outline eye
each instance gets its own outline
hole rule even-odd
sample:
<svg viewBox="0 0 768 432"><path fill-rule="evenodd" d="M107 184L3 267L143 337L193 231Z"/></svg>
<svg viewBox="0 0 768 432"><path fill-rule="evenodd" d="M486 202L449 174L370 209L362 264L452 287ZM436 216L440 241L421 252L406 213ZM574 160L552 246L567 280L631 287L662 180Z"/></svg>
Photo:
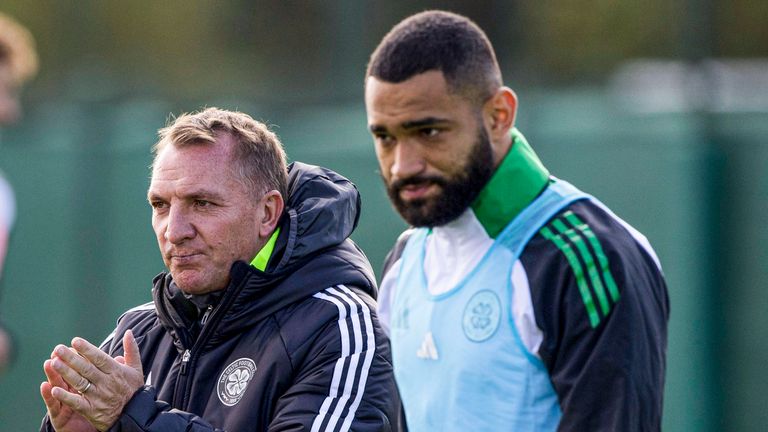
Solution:
<svg viewBox="0 0 768 432"><path fill-rule="evenodd" d="M161 210L167 208L167 203L163 201L159 201L155 200L154 201L150 201L150 206L155 210Z"/></svg>
<svg viewBox="0 0 768 432"><path fill-rule="evenodd" d="M387 147L391 146L395 143L395 139L392 135L384 133L375 133L374 136L374 140L379 144L382 146Z"/></svg>
<svg viewBox="0 0 768 432"><path fill-rule="evenodd" d="M422 136L428 138L433 138L437 136L441 131L437 128L430 127L428 128L420 129L419 131Z"/></svg>
<svg viewBox="0 0 768 432"><path fill-rule="evenodd" d="M211 202L205 200L197 199L195 200L194 201L194 205L195 207L204 208L209 207L213 205Z"/></svg>

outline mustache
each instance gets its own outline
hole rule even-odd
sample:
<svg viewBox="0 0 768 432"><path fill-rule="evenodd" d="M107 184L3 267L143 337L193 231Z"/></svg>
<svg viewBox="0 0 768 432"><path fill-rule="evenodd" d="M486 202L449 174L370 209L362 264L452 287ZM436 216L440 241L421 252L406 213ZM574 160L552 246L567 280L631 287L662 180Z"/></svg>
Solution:
<svg viewBox="0 0 768 432"><path fill-rule="evenodd" d="M416 176L412 177L401 179L395 181L390 184L390 190L397 191L407 186L417 186L429 183L433 183L438 185L443 186L447 185L447 181L443 178L438 176Z"/></svg>

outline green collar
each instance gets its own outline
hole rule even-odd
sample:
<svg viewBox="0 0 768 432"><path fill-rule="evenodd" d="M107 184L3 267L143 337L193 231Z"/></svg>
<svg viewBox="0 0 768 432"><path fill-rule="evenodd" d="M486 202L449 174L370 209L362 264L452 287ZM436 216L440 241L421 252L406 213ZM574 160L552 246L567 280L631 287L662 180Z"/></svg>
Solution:
<svg viewBox="0 0 768 432"><path fill-rule="evenodd" d="M280 230L279 226L273 233L266 244L262 248L258 253L251 263L252 266L261 271L265 271L266 267L274 249Z"/></svg>
<svg viewBox="0 0 768 432"><path fill-rule="evenodd" d="M543 165L524 137L517 129L513 128L511 132L513 142L509 151L498 168L472 205L474 213L490 237L495 239L507 225L527 206L538 196L548 183L549 172Z"/></svg>

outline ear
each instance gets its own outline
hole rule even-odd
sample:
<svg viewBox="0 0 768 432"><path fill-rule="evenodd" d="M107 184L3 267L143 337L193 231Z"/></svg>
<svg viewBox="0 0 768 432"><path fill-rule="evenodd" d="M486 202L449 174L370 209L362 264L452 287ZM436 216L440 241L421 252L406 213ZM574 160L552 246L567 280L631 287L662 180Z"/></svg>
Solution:
<svg viewBox="0 0 768 432"><path fill-rule="evenodd" d="M284 200L280 193L276 190L271 190L264 195L258 204L262 209L261 219L257 222L260 224L259 231L259 236L263 238L268 238L276 228L284 208Z"/></svg>
<svg viewBox="0 0 768 432"><path fill-rule="evenodd" d="M513 90L508 87L502 86L496 92L485 104L483 109L485 125L488 132L489 138L493 143L506 142L509 138L509 130L514 127L518 101L517 97Z"/></svg>

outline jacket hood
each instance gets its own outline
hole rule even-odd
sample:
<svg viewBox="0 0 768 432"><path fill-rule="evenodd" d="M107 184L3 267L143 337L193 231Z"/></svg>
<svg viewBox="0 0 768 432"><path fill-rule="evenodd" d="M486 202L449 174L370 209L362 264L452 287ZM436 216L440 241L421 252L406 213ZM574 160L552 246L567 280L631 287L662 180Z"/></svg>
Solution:
<svg viewBox="0 0 768 432"><path fill-rule="evenodd" d="M290 304L312 295L326 288L341 284L355 286L375 299L377 289L372 269L365 255L349 237L356 227L359 219L361 200L356 186L346 178L326 168L295 162L289 165L289 195L280 225L281 231L266 270L262 272L242 261L234 263L231 270L231 281L211 315L206 327L215 328L207 343L215 344L230 334L253 324ZM179 289L173 284L170 274L164 273L155 278L153 293L158 313L166 324L186 346L183 328L189 328L190 323L197 320L198 307L190 307L191 300L179 294Z"/></svg>
<svg viewBox="0 0 768 432"><path fill-rule="evenodd" d="M281 235L267 271L278 272L301 263L319 251L342 243L350 236L358 224L361 206L361 199L356 186L344 177L326 168L295 162L289 165L288 192L285 214L281 223L281 232L289 235Z"/></svg>

